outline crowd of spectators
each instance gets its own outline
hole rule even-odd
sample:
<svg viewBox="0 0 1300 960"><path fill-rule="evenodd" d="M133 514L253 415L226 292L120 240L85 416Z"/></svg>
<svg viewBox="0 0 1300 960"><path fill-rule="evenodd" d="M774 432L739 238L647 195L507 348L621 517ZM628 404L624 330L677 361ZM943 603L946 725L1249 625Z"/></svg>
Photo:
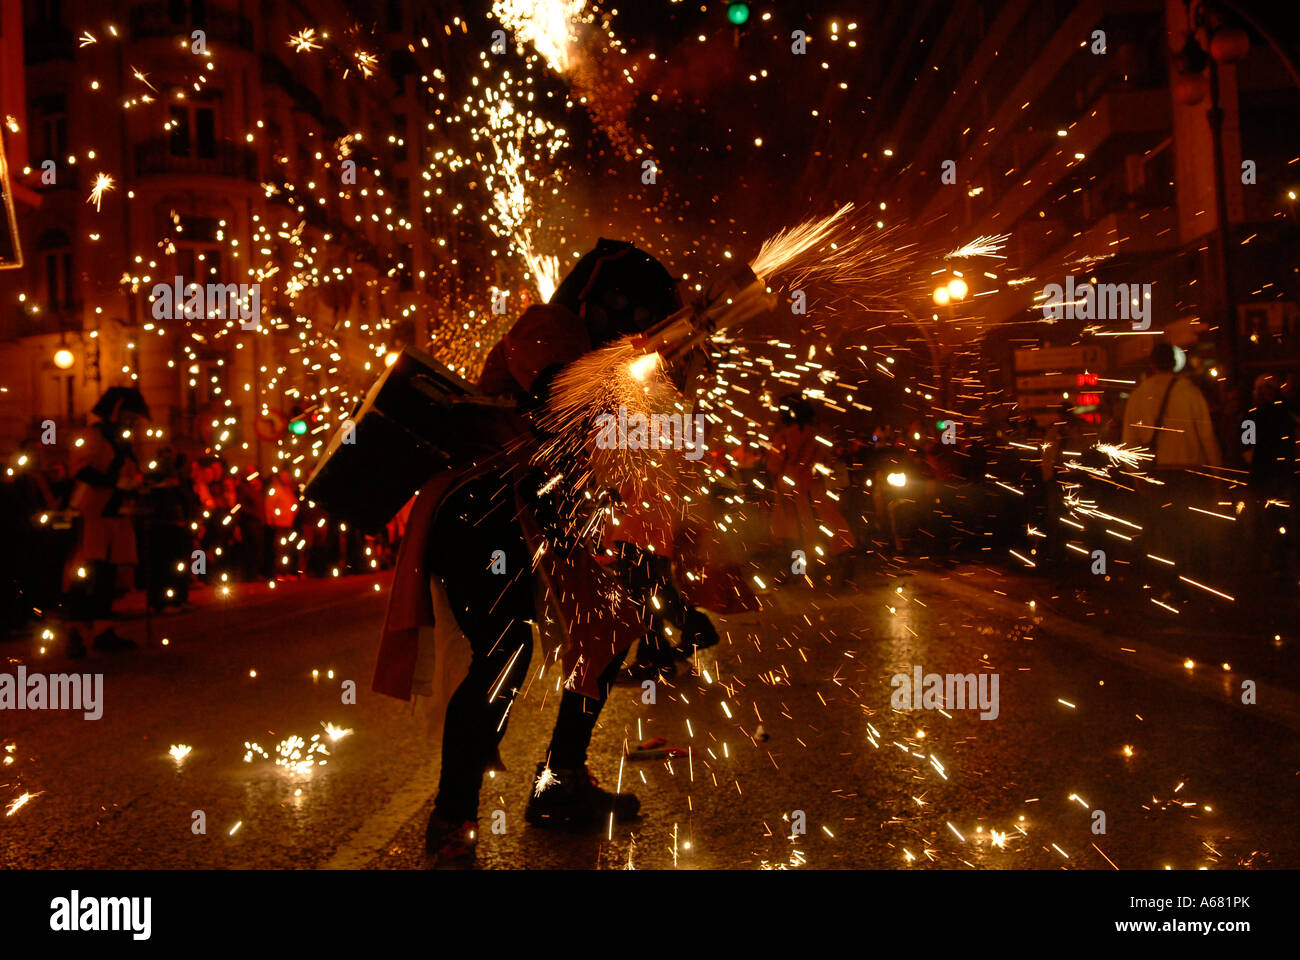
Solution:
<svg viewBox="0 0 1300 960"><path fill-rule="evenodd" d="M88 641L101 650L131 649L135 644L115 631L114 604L126 593L139 590L151 615L190 605L192 590L237 583L338 575L388 566L393 552L391 529L374 538L361 535L299 498L299 485L286 469L267 471L212 455L196 458L164 445L146 459L137 457L134 431L148 412L119 406L100 410L100 418L70 442L71 454L59 445L32 444L16 455L0 487L0 538L7 546L0 554L0 617L8 628L20 628L34 620L60 619L68 625L69 653L83 655Z"/></svg>

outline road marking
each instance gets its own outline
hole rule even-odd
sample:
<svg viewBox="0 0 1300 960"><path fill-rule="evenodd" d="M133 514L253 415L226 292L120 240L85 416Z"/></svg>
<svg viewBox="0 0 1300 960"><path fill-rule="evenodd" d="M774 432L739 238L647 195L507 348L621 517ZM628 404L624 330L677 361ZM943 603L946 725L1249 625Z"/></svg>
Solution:
<svg viewBox="0 0 1300 960"><path fill-rule="evenodd" d="M401 828L425 806L437 790L439 763L432 761L421 766L416 773L379 811L368 818L319 868L330 870L349 870L365 868L380 854Z"/></svg>

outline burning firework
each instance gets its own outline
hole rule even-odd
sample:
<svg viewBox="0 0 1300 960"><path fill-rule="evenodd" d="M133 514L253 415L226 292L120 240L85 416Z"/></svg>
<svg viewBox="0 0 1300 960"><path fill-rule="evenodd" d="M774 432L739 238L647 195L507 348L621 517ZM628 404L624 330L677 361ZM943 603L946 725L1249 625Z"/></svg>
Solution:
<svg viewBox="0 0 1300 960"><path fill-rule="evenodd" d="M1006 259L998 253L1005 247L1009 234L989 236L982 236L948 253L944 259L963 259L979 257L995 257L999 259Z"/></svg>
<svg viewBox="0 0 1300 960"><path fill-rule="evenodd" d="M836 228L853 209L853 204L849 202L828 217L806 221L798 226L781 231L764 242L755 258L750 265L755 275L761 279L766 279L786 269L801 258L832 240L836 235Z"/></svg>
<svg viewBox="0 0 1300 960"><path fill-rule="evenodd" d="M568 72L572 64L571 49L578 38L575 26L582 14L586 5L585 0L494 0L492 14L505 26L515 32L520 41L532 45L553 71L563 74Z"/></svg>

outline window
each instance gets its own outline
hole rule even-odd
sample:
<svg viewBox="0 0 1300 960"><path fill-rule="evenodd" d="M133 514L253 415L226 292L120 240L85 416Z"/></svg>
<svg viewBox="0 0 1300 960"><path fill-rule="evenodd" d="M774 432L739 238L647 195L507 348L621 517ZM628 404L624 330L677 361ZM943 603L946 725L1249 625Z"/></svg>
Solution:
<svg viewBox="0 0 1300 960"><path fill-rule="evenodd" d="M219 222L213 218L193 216L181 216L175 239L177 274L182 277L185 284L193 283L204 284L211 282L223 282L221 276L223 263L221 246L218 238L220 231Z"/></svg>
<svg viewBox="0 0 1300 960"><path fill-rule="evenodd" d="M398 274L399 290L406 292L414 290L414 248L412 243L404 243L402 247L402 267Z"/></svg>
<svg viewBox="0 0 1300 960"><path fill-rule="evenodd" d="M73 302L72 255L70 251L49 252L45 254L46 284L46 296L47 308L52 312L58 312L70 308Z"/></svg>
<svg viewBox="0 0 1300 960"><path fill-rule="evenodd" d="M76 287L73 269L73 257L70 238L62 230L50 230L39 238L37 245L44 268L44 281L45 307L51 313L65 312L74 308Z"/></svg>
<svg viewBox="0 0 1300 960"><path fill-rule="evenodd" d="M219 357L203 357L184 367L183 381L191 388L187 392L187 407L190 415L194 416L205 410L220 404L227 395L227 380L226 367ZM210 419L199 426L201 430L210 431L214 430ZM217 435L222 431L216 430Z"/></svg>
<svg viewBox="0 0 1300 960"><path fill-rule="evenodd" d="M169 15L173 24L202 27L206 19L206 0L169 0Z"/></svg>
<svg viewBox="0 0 1300 960"><path fill-rule="evenodd" d="M62 4L61 0L40 0L35 4L36 14L36 19L47 24L61 24L63 17Z"/></svg>
<svg viewBox="0 0 1300 960"><path fill-rule="evenodd" d="M34 105L36 114L38 118L32 142L32 146L37 162L52 159L60 164L68 153L66 101L62 94L39 98Z"/></svg>
<svg viewBox="0 0 1300 960"><path fill-rule="evenodd" d="M177 104L169 107L170 129L170 151L174 156L187 157L211 158L216 156L215 125L215 110L211 105L195 104Z"/></svg>

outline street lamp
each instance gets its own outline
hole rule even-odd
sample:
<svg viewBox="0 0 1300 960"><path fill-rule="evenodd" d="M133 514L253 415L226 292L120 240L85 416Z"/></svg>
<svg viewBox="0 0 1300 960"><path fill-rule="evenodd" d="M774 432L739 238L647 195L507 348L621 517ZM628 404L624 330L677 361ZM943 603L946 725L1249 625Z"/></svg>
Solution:
<svg viewBox="0 0 1300 960"><path fill-rule="evenodd" d="M934 303L940 307L950 307L966 298L970 288L959 272L953 271L953 277L945 284L935 288L932 295ZM941 358L939 350L934 341L927 334L926 338L931 350L935 375L942 403L945 408L949 400L949 379L948 364ZM937 313L933 319L938 320Z"/></svg>
<svg viewBox="0 0 1300 960"><path fill-rule="evenodd" d="M52 358L55 366L61 370L68 370L75 364L75 357L71 350L64 348L57 349Z"/></svg>
<svg viewBox="0 0 1300 960"><path fill-rule="evenodd" d="M964 300L969 291L968 285L959 273L946 284L935 289L933 293L933 299L936 305L947 306L956 301Z"/></svg>

